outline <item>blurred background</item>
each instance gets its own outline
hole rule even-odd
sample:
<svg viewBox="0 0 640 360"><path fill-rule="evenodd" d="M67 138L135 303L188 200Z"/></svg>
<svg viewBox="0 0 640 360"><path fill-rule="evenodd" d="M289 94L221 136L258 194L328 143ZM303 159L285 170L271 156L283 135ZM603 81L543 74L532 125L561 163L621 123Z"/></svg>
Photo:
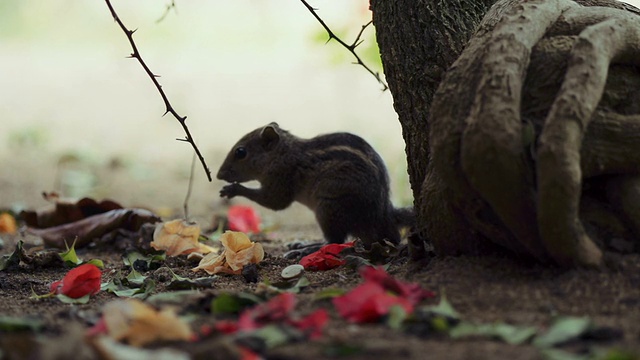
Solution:
<svg viewBox="0 0 640 360"><path fill-rule="evenodd" d="M0 208L36 208L46 204L40 192L55 190L68 197L112 198L126 206L141 206L167 214L179 214L186 191L192 156L190 145L174 140L185 136L178 122L171 116L162 117L165 108L157 91L136 60L124 58L132 51L126 38L112 18L104 1L71 1L7 0L0 2ZM362 136L380 152L390 172L394 202L399 205L411 204L402 136L389 91L381 92L381 85L362 68L351 64L353 57L335 42L325 43L328 36L300 1L235 0L231 1L178 0L167 12L171 0L112 1L114 7L128 28L138 29L134 37L144 59L156 74L177 112L188 117L188 125L214 176L227 151L244 134L273 120L300 137L311 137L321 133L348 131ZM311 2L328 25L349 44L371 17L367 0ZM206 217L222 208L218 193L222 181L208 182L201 166L197 164L190 212ZM359 52L376 71L381 71L373 27L366 29ZM312 219L309 211L283 211L275 221L285 221L300 212L307 220ZM275 214L262 211L268 217Z"/></svg>

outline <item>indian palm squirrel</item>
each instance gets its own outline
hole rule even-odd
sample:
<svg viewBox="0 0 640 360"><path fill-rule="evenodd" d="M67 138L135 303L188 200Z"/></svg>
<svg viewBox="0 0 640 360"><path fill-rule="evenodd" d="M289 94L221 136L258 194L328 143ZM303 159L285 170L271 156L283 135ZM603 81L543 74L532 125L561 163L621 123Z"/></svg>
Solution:
<svg viewBox="0 0 640 360"><path fill-rule="evenodd" d="M330 243L343 243L349 235L361 239L367 248L376 242L387 240L395 244L400 242L399 226L412 226L415 220L412 208L394 208L390 201L389 179L383 160L364 139L349 133L332 133L308 139L299 138L280 128L277 123L270 123L243 136L232 148L217 173L217 178L231 183L221 188L220 195L230 199L236 196L243 196L269 209L283 210L297 200L313 211L325 238ZM249 188L240 184L252 180L260 181L261 188Z"/></svg>

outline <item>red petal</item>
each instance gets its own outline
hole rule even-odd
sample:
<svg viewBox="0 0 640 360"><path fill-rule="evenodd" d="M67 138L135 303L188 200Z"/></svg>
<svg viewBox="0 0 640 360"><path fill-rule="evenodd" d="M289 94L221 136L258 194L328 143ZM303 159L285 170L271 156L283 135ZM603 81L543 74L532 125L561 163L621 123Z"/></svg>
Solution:
<svg viewBox="0 0 640 360"><path fill-rule="evenodd" d="M238 331L239 329L238 325L236 322L224 320L223 320L216 322L214 326L216 330L225 334L232 334Z"/></svg>
<svg viewBox="0 0 640 360"><path fill-rule="evenodd" d="M95 325L86 331L86 335L90 337L99 335L106 334L108 333L108 329L106 323L102 317L101 317Z"/></svg>
<svg viewBox="0 0 640 360"><path fill-rule="evenodd" d="M80 298L89 294L92 295L100 291L101 273L98 267L92 264L83 264L69 271L59 283L61 282L62 286L58 284L56 289L56 293L62 294L72 298Z"/></svg>
<svg viewBox="0 0 640 360"><path fill-rule="evenodd" d="M251 330L256 329L268 323L288 319L290 314L294 308L296 300L294 294L288 292L279 295L266 302L244 311L240 316L238 323L239 330Z"/></svg>
<svg viewBox="0 0 640 360"><path fill-rule="evenodd" d="M361 322L363 318L367 318L368 314L363 314L362 311L365 306L370 299L379 294L383 294L385 292L383 287L376 283L370 282L365 282L344 295L334 298L332 301L338 312L342 317L350 321Z"/></svg>
<svg viewBox="0 0 640 360"><path fill-rule="evenodd" d="M53 293L57 294L59 289L62 285L62 280L60 280L55 282L50 285L50 292Z"/></svg>
<svg viewBox="0 0 640 360"><path fill-rule="evenodd" d="M321 337L322 331L328 320L328 312L324 309L319 309L308 315L302 319L296 321L292 321L292 325L293 325L300 330L309 336L311 340Z"/></svg>
<svg viewBox="0 0 640 360"><path fill-rule="evenodd" d="M302 258L299 263L307 270L318 271L322 271L332 269L343 265L347 262L339 257L339 255L345 248L353 247L353 243L347 243L345 244L329 244L324 246L317 251Z"/></svg>
<svg viewBox="0 0 640 360"><path fill-rule="evenodd" d="M256 233L260 232L259 226L260 224L260 218L254 208L247 206L236 205L229 208L228 215L229 228L233 231L238 231L247 233L249 232Z"/></svg>
<svg viewBox="0 0 640 360"><path fill-rule="evenodd" d="M361 268L360 272L362 277L368 282L374 282L380 284L385 290L390 291L402 298L407 299L411 304L416 305L422 300L426 298L430 298L435 296L434 292L422 289L420 285L415 283L407 283L399 281L391 276L381 267L375 267L368 266Z"/></svg>

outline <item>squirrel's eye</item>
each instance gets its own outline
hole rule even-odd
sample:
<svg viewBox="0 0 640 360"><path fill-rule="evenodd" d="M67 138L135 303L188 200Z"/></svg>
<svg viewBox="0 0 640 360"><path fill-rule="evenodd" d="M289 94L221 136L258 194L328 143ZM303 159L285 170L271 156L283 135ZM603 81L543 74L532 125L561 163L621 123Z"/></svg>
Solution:
<svg viewBox="0 0 640 360"><path fill-rule="evenodd" d="M246 149L243 147L239 147L235 149L234 157L239 160L243 159L246 157L247 153Z"/></svg>

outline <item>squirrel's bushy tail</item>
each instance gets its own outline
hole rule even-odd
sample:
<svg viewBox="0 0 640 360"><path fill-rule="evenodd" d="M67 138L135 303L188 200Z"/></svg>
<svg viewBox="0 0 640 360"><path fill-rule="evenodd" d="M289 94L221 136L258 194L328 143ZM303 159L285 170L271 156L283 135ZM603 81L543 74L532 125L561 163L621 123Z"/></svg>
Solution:
<svg viewBox="0 0 640 360"><path fill-rule="evenodd" d="M415 212L413 207L404 207L402 208L394 208L392 211L392 217L395 224L399 227L414 227L416 224L416 219Z"/></svg>

